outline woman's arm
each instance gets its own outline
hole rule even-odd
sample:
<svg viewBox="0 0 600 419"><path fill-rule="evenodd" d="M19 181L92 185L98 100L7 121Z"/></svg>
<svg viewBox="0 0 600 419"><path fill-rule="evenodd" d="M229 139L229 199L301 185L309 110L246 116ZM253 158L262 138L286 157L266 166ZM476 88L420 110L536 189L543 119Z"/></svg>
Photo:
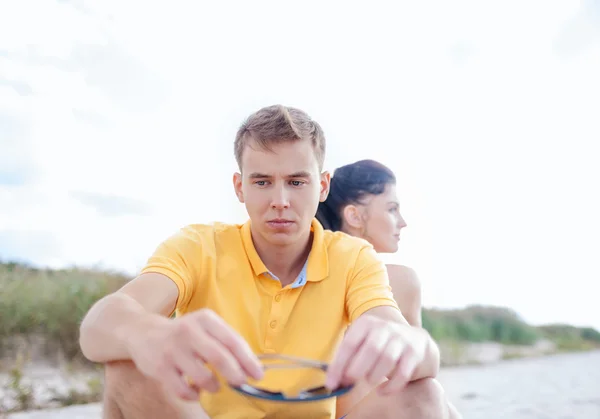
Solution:
<svg viewBox="0 0 600 419"><path fill-rule="evenodd" d="M405 266L399 265L386 265L388 272L390 285L396 301L403 315L411 326L415 326L422 327L421 306L421 284L414 270Z"/></svg>

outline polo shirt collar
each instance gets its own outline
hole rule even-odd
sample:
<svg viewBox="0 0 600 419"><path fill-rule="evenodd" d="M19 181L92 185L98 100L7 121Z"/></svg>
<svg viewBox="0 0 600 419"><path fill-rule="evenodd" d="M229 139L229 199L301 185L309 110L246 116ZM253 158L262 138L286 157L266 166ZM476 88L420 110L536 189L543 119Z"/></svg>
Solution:
<svg viewBox="0 0 600 419"><path fill-rule="evenodd" d="M313 241L307 262L307 281L312 282L318 282L328 277L329 271L327 250L324 238L324 231L322 226L315 217L311 223L311 231L313 234ZM251 221L249 220L242 225L241 232L242 242L254 273L258 276L262 274L270 273L258 254L253 243L251 232Z"/></svg>

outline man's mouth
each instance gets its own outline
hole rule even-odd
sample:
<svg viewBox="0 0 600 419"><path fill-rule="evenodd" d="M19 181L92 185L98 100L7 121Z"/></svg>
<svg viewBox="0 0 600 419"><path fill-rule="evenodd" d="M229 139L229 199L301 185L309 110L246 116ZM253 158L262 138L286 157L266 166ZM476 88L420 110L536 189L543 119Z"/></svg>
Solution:
<svg viewBox="0 0 600 419"><path fill-rule="evenodd" d="M267 221L267 224L275 228L284 228L289 226L293 224L293 221L287 219L277 218L278 219L274 219Z"/></svg>

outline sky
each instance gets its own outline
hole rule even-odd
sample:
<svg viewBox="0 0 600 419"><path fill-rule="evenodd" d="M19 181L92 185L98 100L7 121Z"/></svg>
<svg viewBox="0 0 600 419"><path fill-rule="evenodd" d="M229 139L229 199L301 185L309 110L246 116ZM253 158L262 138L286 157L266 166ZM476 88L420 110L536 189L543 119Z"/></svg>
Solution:
<svg viewBox="0 0 600 419"><path fill-rule="evenodd" d="M423 305L448 308L476 304L509 306L532 324L563 322L600 328L600 311L596 289L600 276L600 209L598 147L600 136L600 1L407 2L322 2L230 1L203 3L189 1L155 2L24 0L0 3L0 259L25 261L45 267L92 266L135 274L160 242L186 223L244 222L247 215L233 194L233 137L242 120L260 107L277 103L302 108L323 125L328 143L326 170L364 158L377 159L396 171L403 215L407 221L398 254L384 256L386 261L413 267L423 284Z"/></svg>

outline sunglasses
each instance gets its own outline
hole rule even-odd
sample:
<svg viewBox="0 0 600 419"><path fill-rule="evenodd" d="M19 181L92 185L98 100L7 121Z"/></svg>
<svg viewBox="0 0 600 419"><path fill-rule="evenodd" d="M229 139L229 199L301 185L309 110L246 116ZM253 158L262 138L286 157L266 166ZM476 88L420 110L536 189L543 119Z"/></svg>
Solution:
<svg viewBox="0 0 600 419"><path fill-rule="evenodd" d="M294 402L315 401L340 396L346 393L352 389L354 385L342 386L332 390L323 386L319 386L306 389L288 395L283 392L272 391L248 384L244 384L240 386L232 386L233 389L239 393L253 397L267 400L285 402ZM259 360L263 361L263 366L264 370L275 369L314 369L326 372L328 367L328 363L298 357L274 354L258 355Z"/></svg>

